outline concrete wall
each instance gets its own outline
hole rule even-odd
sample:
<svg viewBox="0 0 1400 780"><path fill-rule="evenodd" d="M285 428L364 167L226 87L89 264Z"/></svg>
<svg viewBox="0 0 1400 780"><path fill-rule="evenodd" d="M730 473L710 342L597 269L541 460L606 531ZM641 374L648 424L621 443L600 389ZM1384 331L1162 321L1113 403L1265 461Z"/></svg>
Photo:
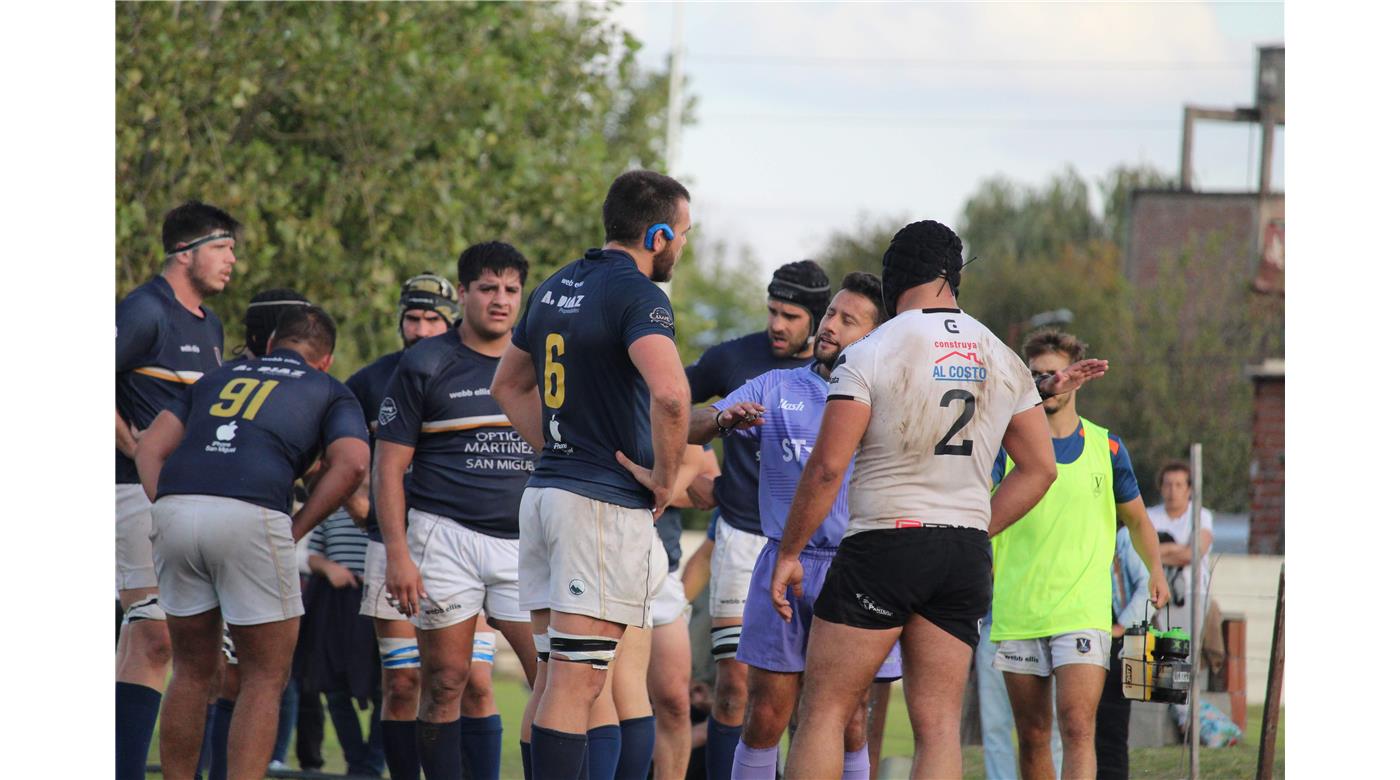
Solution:
<svg viewBox="0 0 1400 780"><path fill-rule="evenodd" d="M1246 653L1247 701L1251 704L1263 704L1265 696L1279 572L1284 560L1283 556L1267 555L1212 555L1216 559L1211 584L1211 594L1216 600L1224 616L1233 613L1243 614L1246 620Z"/></svg>

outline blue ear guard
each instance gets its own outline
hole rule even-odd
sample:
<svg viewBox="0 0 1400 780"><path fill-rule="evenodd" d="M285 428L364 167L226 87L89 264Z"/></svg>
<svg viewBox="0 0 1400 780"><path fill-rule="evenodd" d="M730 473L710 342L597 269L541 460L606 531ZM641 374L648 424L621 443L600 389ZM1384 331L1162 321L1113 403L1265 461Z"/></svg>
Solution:
<svg viewBox="0 0 1400 780"><path fill-rule="evenodd" d="M674 231L667 223L657 223L648 228L644 240L644 245L646 249L651 250L655 249L654 245L655 235L659 232L665 236L668 240L674 240Z"/></svg>

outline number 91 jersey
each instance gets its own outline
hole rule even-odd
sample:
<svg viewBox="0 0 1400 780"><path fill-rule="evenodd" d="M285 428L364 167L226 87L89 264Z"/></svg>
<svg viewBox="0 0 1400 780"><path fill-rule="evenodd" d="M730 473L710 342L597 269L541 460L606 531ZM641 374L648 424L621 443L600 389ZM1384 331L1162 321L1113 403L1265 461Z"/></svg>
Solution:
<svg viewBox="0 0 1400 780"><path fill-rule="evenodd" d="M1026 363L977 320L955 308L933 308L903 312L843 352L830 378L828 401L854 400L871 406L871 418L855 460L849 495L850 522L846 535L877 529L937 524L986 529L990 518L990 478L992 465L1011 417L1041 403Z"/></svg>
<svg viewBox="0 0 1400 780"><path fill-rule="evenodd" d="M206 495L233 498L284 513L291 513L293 484L331 442L341 438L369 439L360 407L351 391L334 378L308 365L296 351L280 348L263 357L228 364L202 378L166 409L184 422L185 435L160 472L156 498L168 495Z"/></svg>

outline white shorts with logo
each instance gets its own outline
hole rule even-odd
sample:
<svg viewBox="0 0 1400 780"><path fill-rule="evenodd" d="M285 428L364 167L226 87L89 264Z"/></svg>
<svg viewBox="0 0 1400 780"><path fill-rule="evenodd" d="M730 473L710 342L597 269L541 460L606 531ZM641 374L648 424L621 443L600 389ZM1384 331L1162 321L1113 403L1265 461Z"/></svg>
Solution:
<svg viewBox="0 0 1400 780"><path fill-rule="evenodd" d="M232 498L201 495L164 496L152 506L152 547L160 593L159 604L169 616L188 617L219 607L226 623L233 625L256 625L300 617L304 612L289 515Z"/></svg>
<svg viewBox="0 0 1400 780"><path fill-rule="evenodd" d="M410 554L419 571L428 597L421 602L420 612L411 620L416 627L428 630L448 627L483 612L501 621L529 622L529 615L520 608L519 572L520 540L494 537L469 528L449 518L409 508L407 541Z"/></svg>
<svg viewBox="0 0 1400 780"><path fill-rule="evenodd" d="M655 532L650 509L628 508L586 497L557 488L525 488L520 505L520 607L525 610L548 609L594 617L611 622L650 628L653 622L652 602L667 572L666 554Z"/></svg>
<svg viewBox="0 0 1400 780"><path fill-rule="evenodd" d="M744 608L757 558L767 542L767 538L761 534L753 534L738 529L731 525L721 516L716 523L714 547L711 560L710 609L712 618L739 618L743 616Z"/></svg>
<svg viewBox="0 0 1400 780"><path fill-rule="evenodd" d="M1092 664L1108 669L1110 664L1110 638L1107 632L1100 630L1081 630L1041 638L1003 641L996 644L996 654L993 660L993 668L1000 671L1046 677L1051 675L1053 669L1072 664Z"/></svg>
<svg viewBox="0 0 1400 780"><path fill-rule="evenodd" d="M362 597L359 614L378 619L393 621L405 621L409 619L389 603L386 582L386 548L382 542L370 540L366 545Z"/></svg>
<svg viewBox="0 0 1400 780"><path fill-rule="evenodd" d="M118 590L156 587L157 581L151 543L152 518L151 505L141 484L117 484L115 494L116 518L116 585Z"/></svg>
<svg viewBox="0 0 1400 780"><path fill-rule="evenodd" d="M684 586L678 572L668 572L664 578L652 608L654 626L663 626L679 620L688 625L692 607L685 597Z"/></svg>

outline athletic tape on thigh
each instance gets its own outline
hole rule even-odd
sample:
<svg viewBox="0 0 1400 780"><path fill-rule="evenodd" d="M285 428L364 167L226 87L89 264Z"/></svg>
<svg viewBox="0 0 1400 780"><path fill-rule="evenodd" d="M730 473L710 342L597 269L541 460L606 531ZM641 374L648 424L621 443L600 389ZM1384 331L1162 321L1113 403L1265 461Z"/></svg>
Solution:
<svg viewBox="0 0 1400 780"><path fill-rule="evenodd" d="M617 640L599 636L564 634L551 627L548 632L552 656L558 660L579 663L588 663L597 669L605 670L616 655Z"/></svg>
<svg viewBox="0 0 1400 780"><path fill-rule="evenodd" d="M742 625L735 626L717 627L711 629L711 652L715 660L721 660L736 657Z"/></svg>
<svg viewBox="0 0 1400 780"><path fill-rule="evenodd" d="M496 650L496 633L493 631L475 632L473 640L472 660L476 662L493 663Z"/></svg>
<svg viewBox="0 0 1400 780"><path fill-rule="evenodd" d="M226 623L223 628L222 645L221 649L229 665L237 665L238 661L233 641L229 630Z"/></svg>
<svg viewBox="0 0 1400 780"><path fill-rule="evenodd" d="M378 644L382 667L386 669L420 668L421 664L418 645L416 638L398 637L383 637L378 639Z"/></svg>
<svg viewBox="0 0 1400 780"><path fill-rule="evenodd" d="M158 603L158 597L155 593L132 604L124 613L123 624L130 624L145 620L166 621L166 614Z"/></svg>
<svg viewBox="0 0 1400 780"><path fill-rule="evenodd" d="M550 643L549 636L546 632L545 634L532 634L532 637L539 662L548 662L550 651Z"/></svg>

